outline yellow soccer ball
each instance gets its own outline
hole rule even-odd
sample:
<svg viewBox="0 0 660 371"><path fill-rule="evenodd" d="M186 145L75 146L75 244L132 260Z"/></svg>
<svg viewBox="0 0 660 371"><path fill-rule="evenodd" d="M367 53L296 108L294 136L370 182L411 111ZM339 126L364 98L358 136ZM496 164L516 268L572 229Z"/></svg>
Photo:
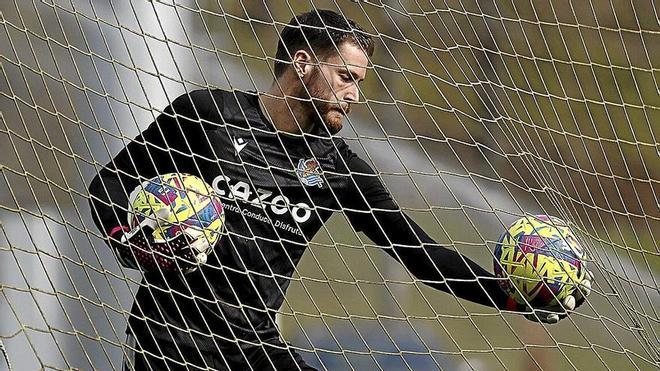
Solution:
<svg viewBox="0 0 660 371"><path fill-rule="evenodd" d="M224 226L225 214L220 198L205 181L194 175L178 173L170 173L155 177L139 185L129 196L128 224L132 229L147 220L154 226L153 236L155 242L169 241L182 233L188 234L196 242L191 245L200 253L206 254L215 244L219 239Z"/></svg>
<svg viewBox="0 0 660 371"><path fill-rule="evenodd" d="M523 217L514 222L501 236L496 246L494 262L495 276L509 279L499 281L501 288L520 304L530 303L534 307L546 307L558 305L568 296L573 294L588 273L583 250L566 223L558 218L545 215Z"/></svg>

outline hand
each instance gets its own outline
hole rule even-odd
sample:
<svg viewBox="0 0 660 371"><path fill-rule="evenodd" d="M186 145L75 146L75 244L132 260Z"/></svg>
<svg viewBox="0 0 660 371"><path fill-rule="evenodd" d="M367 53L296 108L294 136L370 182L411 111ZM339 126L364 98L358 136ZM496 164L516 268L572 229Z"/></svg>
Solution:
<svg viewBox="0 0 660 371"><path fill-rule="evenodd" d="M585 299L591 292L591 282L593 279L593 272L587 271L586 277L579 284L573 295L568 295L561 303L554 306L533 308L526 304L520 304L510 301L516 304L507 304L507 309L519 312L523 312L525 317L531 321L552 324L556 323L565 318L574 310L584 303Z"/></svg>
<svg viewBox="0 0 660 371"><path fill-rule="evenodd" d="M185 273L193 271L200 265L206 263L207 257L208 244L202 232L197 233L188 231L178 234L173 238L165 240L155 238L153 233L159 221L167 220L171 211L166 208L156 211L156 217L145 218L140 224L126 233L127 227L121 229L122 234L118 240L113 234L110 239L112 245L118 253L124 265L134 268L140 267L145 271L159 271L168 272L180 270Z"/></svg>

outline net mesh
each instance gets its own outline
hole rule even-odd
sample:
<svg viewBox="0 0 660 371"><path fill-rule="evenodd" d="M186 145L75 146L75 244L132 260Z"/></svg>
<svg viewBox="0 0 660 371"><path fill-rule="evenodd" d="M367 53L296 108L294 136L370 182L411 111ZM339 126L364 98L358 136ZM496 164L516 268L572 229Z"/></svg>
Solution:
<svg viewBox="0 0 660 371"><path fill-rule="evenodd" d="M312 365L324 369L571 369L650 369L659 365L658 232L660 228L658 123L660 119L659 69L660 27L656 5L651 1L534 1L530 2L420 1L287 1L118 1L10 1L0 4L0 121L0 346L16 369L120 369L127 317L141 277L139 272L120 267L90 219L88 184L101 168L179 94L196 89L263 90L273 79L271 70L279 31L293 15L315 8L331 8L360 23L378 41L368 76L360 88L366 104L355 107L341 135L356 153L370 161L400 206L439 242L490 268L496 239L510 222L525 214L551 214L570 222L591 256L595 280L594 292L576 314L554 326L542 326L438 292L423 285L364 236L354 232L342 216L334 217L311 242L293 277L278 319L283 338Z"/></svg>

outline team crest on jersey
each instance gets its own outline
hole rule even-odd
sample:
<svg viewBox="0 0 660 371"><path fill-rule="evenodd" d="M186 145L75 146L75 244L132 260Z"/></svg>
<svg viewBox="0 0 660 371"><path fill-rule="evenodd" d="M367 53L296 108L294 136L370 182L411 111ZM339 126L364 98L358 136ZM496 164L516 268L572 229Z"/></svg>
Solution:
<svg viewBox="0 0 660 371"><path fill-rule="evenodd" d="M320 167L318 161L314 159L300 159L297 166L296 172L299 178L304 185L311 186L317 186L321 188L324 182L321 176L322 172Z"/></svg>

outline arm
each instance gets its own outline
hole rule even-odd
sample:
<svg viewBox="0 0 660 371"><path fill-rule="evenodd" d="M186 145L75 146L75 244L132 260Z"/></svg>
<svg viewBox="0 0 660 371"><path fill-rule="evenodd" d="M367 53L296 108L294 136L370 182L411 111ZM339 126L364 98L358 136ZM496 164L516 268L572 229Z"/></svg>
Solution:
<svg viewBox="0 0 660 371"><path fill-rule="evenodd" d="M440 246L411 219L400 210L368 164L352 153L345 160L352 175L353 191L348 193L355 195L344 207L355 211L347 212L349 220L355 229L363 232L379 246L386 247L385 251L400 262L418 279L435 288L477 303L502 309L512 309L508 297L500 288L494 275L467 258L452 250Z"/></svg>
<svg viewBox="0 0 660 371"><path fill-rule="evenodd" d="M195 156L203 156L210 157L211 150L204 134L204 123L199 120L205 117L213 103L211 96L208 91L199 90L179 97L143 132L134 139L105 166L91 182L89 188L91 209L94 222L100 231L110 237L108 243L115 248L121 264L127 267L136 268L136 256L140 254L121 243L121 236L128 231L127 210L129 193L142 182L159 174L182 171L186 169L194 169Z"/></svg>

